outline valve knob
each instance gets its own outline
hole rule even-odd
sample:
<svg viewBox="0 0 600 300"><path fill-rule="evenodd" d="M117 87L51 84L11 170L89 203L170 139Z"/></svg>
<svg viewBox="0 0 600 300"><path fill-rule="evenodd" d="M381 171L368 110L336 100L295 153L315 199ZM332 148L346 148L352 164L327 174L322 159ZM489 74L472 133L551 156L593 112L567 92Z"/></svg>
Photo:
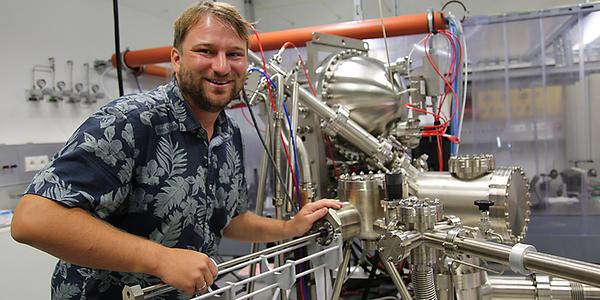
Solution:
<svg viewBox="0 0 600 300"><path fill-rule="evenodd" d="M475 200L474 203L474 205L478 206L478 209L483 212L485 211L489 211L489 210L492 205L493 207L495 203L493 201L487 200Z"/></svg>

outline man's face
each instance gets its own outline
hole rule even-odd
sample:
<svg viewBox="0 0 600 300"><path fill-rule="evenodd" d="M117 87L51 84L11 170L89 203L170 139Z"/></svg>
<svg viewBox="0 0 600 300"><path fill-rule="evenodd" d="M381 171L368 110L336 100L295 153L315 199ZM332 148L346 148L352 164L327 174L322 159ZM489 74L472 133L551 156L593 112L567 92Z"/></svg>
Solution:
<svg viewBox="0 0 600 300"><path fill-rule="evenodd" d="M182 51L173 48L171 55L171 59L178 83L183 96L203 111L214 112L219 112L224 109L233 97L238 94L244 83L248 64L246 42L237 35L231 26L227 25L213 16L209 15L200 19L188 32L181 45Z"/></svg>

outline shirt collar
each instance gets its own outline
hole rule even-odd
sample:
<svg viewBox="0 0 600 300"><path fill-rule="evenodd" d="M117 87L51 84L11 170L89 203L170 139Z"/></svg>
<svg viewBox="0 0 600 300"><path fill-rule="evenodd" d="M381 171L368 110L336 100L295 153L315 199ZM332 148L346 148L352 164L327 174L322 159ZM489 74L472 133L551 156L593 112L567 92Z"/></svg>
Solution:
<svg viewBox="0 0 600 300"><path fill-rule="evenodd" d="M167 85L167 96L173 107L173 111L177 123L178 123L180 131L196 131L202 129L201 125L193 114L190 106L184 99L182 95L176 79L174 76L173 78ZM215 123L215 133L219 134L230 133L231 131L229 121L224 110L218 116Z"/></svg>

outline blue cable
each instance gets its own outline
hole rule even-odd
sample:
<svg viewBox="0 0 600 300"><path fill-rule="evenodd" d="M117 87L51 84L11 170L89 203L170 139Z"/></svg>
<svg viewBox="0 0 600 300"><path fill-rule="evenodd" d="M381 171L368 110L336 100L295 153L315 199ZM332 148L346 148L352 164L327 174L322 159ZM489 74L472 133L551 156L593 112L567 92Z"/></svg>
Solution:
<svg viewBox="0 0 600 300"><path fill-rule="evenodd" d="M294 155L294 164L296 176L295 178L296 180L296 189L298 201L298 212L300 209L300 205L301 199L299 177L299 169L296 150L296 145L295 140L293 134L292 126L290 117L285 103L283 103L283 106L286 117L290 130L290 134L293 147ZM310 170L304 170L306 171L304 172L308 171Z"/></svg>
<svg viewBox="0 0 600 300"><path fill-rule="evenodd" d="M292 126L289 114L285 103L283 103L284 112L290 129L290 136L293 148L294 165L295 169L296 179L296 188L298 203L298 210L300 210L300 199L301 201L299 178L299 169L298 165L296 145L292 129ZM248 72L258 72L264 76L270 84L273 89L277 91L277 86L273 81L268 74L261 69L254 67L248 69Z"/></svg>
<svg viewBox="0 0 600 300"><path fill-rule="evenodd" d="M456 108L456 114L451 121L451 135L456 136L458 132L458 117L460 114L460 99L457 99L461 96L456 92L456 97L458 98L453 101L451 108L451 113ZM460 73L460 61L457 61L460 54L460 48L456 46L455 52L456 50L455 56L457 60L456 66L456 71ZM450 32L458 36L458 32L453 19L450 23ZM451 142L451 155L457 155L457 144ZM452 87L455 91L458 91L458 85L459 80L455 80ZM460 74L461 73L457 74L457 79L460 78ZM456 41L458 45L461 41ZM453 105L454 107L456 102L456 107L452 108Z"/></svg>
<svg viewBox="0 0 600 300"><path fill-rule="evenodd" d="M268 75L268 74L261 69L254 67L248 69L248 73L254 72L258 72L262 74L267 80L270 84L273 89L276 90L277 90L277 86L273 81Z"/></svg>
<svg viewBox="0 0 600 300"><path fill-rule="evenodd" d="M295 169L296 179L296 188L298 203L297 202L298 212L300 209L300 205L301 199L299 179L299 170L297 156L297 149L295 141L293 134L292 126L289 114L286 107L285 102L282 102L287 121L290 129L290 137L292 142L293 148L294 165ZM248 69L248 73L254 72L258 72L262 74L267 80L270 84L273 89L277 91L277 86L269 76L262 70L258 68L253 67ZM307 290L307 286L302 282L304 282L303 278L300 278L301 289L304 291L304 295L307 295L308 291ZM304 269L300 266L301 271Z"/></svg>

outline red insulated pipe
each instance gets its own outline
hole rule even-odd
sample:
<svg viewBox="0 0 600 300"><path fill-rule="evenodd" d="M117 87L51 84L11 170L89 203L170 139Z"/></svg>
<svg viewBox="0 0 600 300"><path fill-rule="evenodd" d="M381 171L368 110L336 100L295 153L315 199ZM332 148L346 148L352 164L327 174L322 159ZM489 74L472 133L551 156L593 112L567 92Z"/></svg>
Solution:
<svg viewBox="0 0 600 300"><path fill-rule="evenodd" d="M148 65L143 66L142 72L147 75L158 76L158 77L169 78L171 77L173 73L172 69L152 64Z"/></svg>
<svg viewBox="0 0 600 300"><path fill-rule="evenodd" d="M264 50L274 50L279 48L286 42L291 42L298 46L303 46L312 39L312 33L317 32L359 39L375 38L379 38L383 36L381 25L381 19L371 19L369 20L347 22L327 25L323 25L263 33L260 34L260 39ZM428 19L428 13L422 13L414 15L390 17L384 19L387 37L425 33L429 32ZM151 48L132 51L128 51L124 54L123 61L129 67L133 68L149 64L162 63L170 61L170 52L173 46L165 46L163 47ZM442 12L433 12L433 30L446 29L446 24ZM250 50L258 50L258 45L255 36L251 36L250 41ZM113 67L116 65L116 57L113 53L112 58Z"/></svg>

